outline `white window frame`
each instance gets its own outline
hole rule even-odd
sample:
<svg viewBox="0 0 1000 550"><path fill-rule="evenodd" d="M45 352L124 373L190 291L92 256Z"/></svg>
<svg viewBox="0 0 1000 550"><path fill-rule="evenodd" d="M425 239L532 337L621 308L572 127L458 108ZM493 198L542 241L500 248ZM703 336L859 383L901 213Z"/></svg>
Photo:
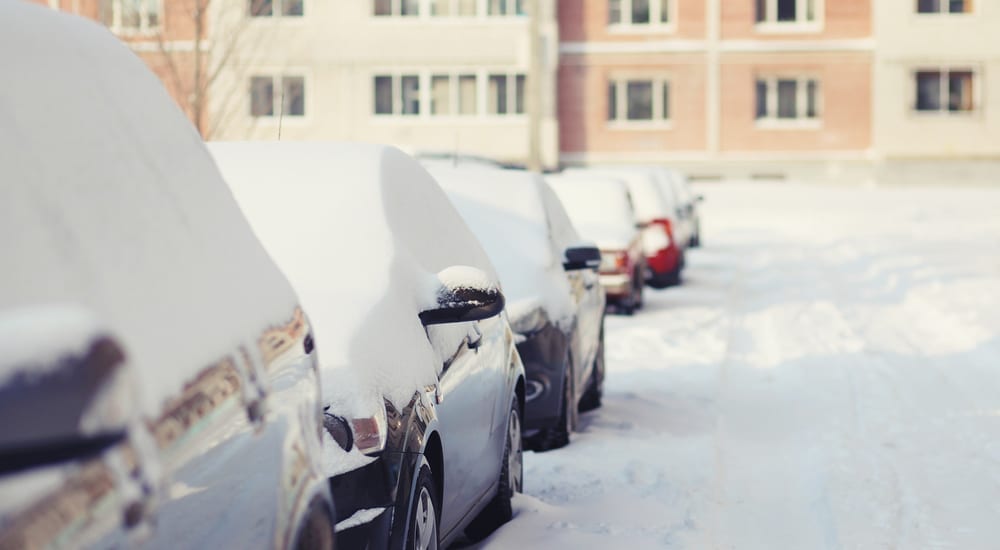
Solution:
<svg viewBox="0 0 1000 550"><path fill-rule="evenodd" d="M312 113L311 96L311 78L307 70L291 68L286 69L265 68L258 70L254 69L249 71L246 79L248 87L247 92L247 107L245 111L246 115L250 120L262 125L270 124L277 125L280 118L283 125L301 125L303 121L308 121ZM253 116L252 111L252 79L258 77L271 78L274 92L272 99L273 114L264 116ZM304 115L293 115L283 112L282 98L284 86L283 82L284 78L301 78L303 82L303 103Z"/></svg>
<svg viewBox="0 0 1000 550"><path fill-rule="evenodd" d="M824 111L824 87L821 79L815 75L768 74L768 75L757 75L754 79L754 85L755 125L758 129L793 129L810 130L822 128ZM796 106L797 112L795 118L778 118L779 103L778 80L791 80L796 81ZM766 81L766 103L767 115L763 117L756 117L756 83L761 80ZM817 83L816 94L816 117L810 118L806 115L808 102L808 84L811 80Z"/></svg>
<svg viewBox="0 0 1000 550"><path fill-rule="evenodd" d="M149 25L149 13L148 8L149 0L144 1L141 6L139 27L124 26L122 22L123 16L123 3L129 0L105 0L104 5L104 9L110 9L112 19L109 28L113 33L121 35L143 35L154 34L161 31L163 27L164 12L165 8L163 0L152 0L158 7L158 23L154 26Z"/></svg>
<svg viewBox="0 0 1000 550"><path fill-rule="evenodd" d="M669 75L658 74L654 75L637 73L617 73L609 77L605 84L605 96L612 83L616 90L615 118L610 120L606 120L607 126L612 129L672 129L673 111L667 104L667 117L664 119L663 90L664 85L668 88L668 100L673 104L674 90ZM652 118L645 120L631 120L627 118L628 108L627 86L630 81L646 81L651 82L653 87L652 102ZM607 96L606 101L610 102L611 98Z"/></svg>
<svg viewBox="0 0 1000 550"><path fill-rule="evenodd" d="M971 15L976 13L978 3L985 0L966 0L967 5L971 8L968 11L960 12L951 12L948 4L949 0L940 0L942 9L936 12L919 12L919 0L913 0L913 14L919 17L963 16L964 15Z"/></svg>
<svg viewBox="0 0 1000 550"><path fill-rule="evenodd" d="M801 18L794 21L778 21L778 0L765 0L766 8L766 16L764 21L755 22L755 31L762 33L773 33L778 34L799 32L804 33L814 33L822 31L824 26L825 0L812 0L814 9L814 20L810 21L805 19L809 0L796 0L796 15L802 14Z"/></svg>
<svg viewBox="0 0 1000 550"><path fill-rule="evenodd" d="M374 0L365 0L368 4L368 13L370 18L379 21L410 21L419 20L465 22L475 19L480 20L500 21L504 20L521 21L528 21L527 9L529 0L507 0L507 14L489 14L489 0L476 0L475 15L459 15L457 10L460 0L450 0L451 9L449 14L445 15L431 14L432 0L418 0L417 15L401 15L401 8L403 0L391 0L390 15L374 15ZM522 5L525 13L521 14L517 12L518 3Z"/></svg>
<svg viewBox="0 0 1000 550"><path fill-rule="evenodd" d="M528 87L526 82L524 103L526 110L522 113L513 112L516 105L516 79L518 75L527 77L527 69L468 67L432 67L404 68L395 67L372 70L369 75L369 116L376 120L407 121L421 120L428 122L440 121L450 123L496 121L509 121L523 122L527 116ZM489 96L489 77L493 75L507 76L507 98L508 112L504 114L488 114ZM402 115L402 87L401 76L417 75L419 84L419 115ZM392 77L393 99L392 114L375 114L375 78L381 76ZM452 112L445 114L431 114L431 105L433 100L432 79L436 76L449 76L449 102ZM475 75L476 81L476 105L475 112L471 114L459 114L458 107L461 93L460 89L459 76Z"/></svg>
<svg viewBox="0 0 1000 550"><path fill-rule="evenodd" d="M912 116L921 118L926 117L970 117L980 115L983 111L983 97L982 92L983 70L978 66L970 64L963 65L948 65L944 66L924 65L913 67L910 71L910 97L913 101L909 106L909 111ZM948 110L949 92L949 80L947 76L952 72L971 72L973 76L972 91L973 108L971 110L955 111ZM917 74L921 72L930 72L936 71L942 74L941 83L941 107L937 110L921 110L917 109L916 99L918 91Z"/></svg>
<svg viewBox="0 0 1000 550"><path fill-rule="evenodd" d="M272 0L272 11L271 15L253 15L251 11L251 4L253 0L244 0L246 7L246 17L251 20L256 21L272 21L276 20L293 21L298 21L304 19L308 13L307 8L308 0L301 0L303 5L302 10L302 15L287 15L283 14L284 0Z"/></svg>
<svg viewBox="0 0 1000 550"><path fill-rule="evenodd" d="M631 22L632 14L632 0L619 0L621 12L621 21L613 23L608 19L608 30L612 33L647 33L651 32L662 33L672 33L676 31L677 25L677 5L680 0L649 0L650 6L651 19L649 23L635 23ZM668 21L663 23L659 17L664 3L667 3ZM605 6L610 8L610 0L605 0ZM611 13L609 8L606 13Z"/></svg>

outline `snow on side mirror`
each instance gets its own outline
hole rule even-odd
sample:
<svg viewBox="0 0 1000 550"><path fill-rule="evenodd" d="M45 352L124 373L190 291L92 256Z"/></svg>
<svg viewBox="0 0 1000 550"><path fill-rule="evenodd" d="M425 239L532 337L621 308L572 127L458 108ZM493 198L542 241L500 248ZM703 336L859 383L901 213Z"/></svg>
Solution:
<svg viewBox="0 0 1000 550"><path fill-rule="evenodd" d="M76 307L48 306L5 311L0 316L0 349L5 350L0 360L0 417L5 419L5 428L0 436L0 460L7 470L25 468L96 453L126 439L129 425L137 413L132 397L134 390L132 376L121 343L86 311Z"/></svg>
<svg viewBox="0 0 1000 550"><path fill-rule="evenodd" d="M565 270L570 271L576 270L591 269L595 270L599 268L601 260L600 250L594 246L579 246L566 249L564 256L565 259L563 265Z"/></svg>
<svg viewBox="0 0 1000 550"><path fill-rule="evenodd" d="M505 300L496 283L484 272L476 268L465 266L452 266L438 273L437 307L423 311L418 315L424 326L439 324L455 323L482 320L499 314L505 306Z"/></svg>

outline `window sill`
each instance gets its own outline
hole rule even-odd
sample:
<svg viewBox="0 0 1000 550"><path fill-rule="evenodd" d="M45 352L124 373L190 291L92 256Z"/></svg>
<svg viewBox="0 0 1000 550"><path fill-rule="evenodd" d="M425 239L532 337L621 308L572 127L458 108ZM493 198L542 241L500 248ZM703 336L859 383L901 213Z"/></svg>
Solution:
<svg viewBox="0 0 1000 550"><path fill-rule="evenodd" d="M967 118L977 118L982 111L978 110L952 111L943 109L939 110L922 110L912 109L909 114L915 118L938 119L951 119L956 118L960 119Z"/></svg>
<svg viewBox="0 0 1000 550"><path fill-rule="evenodd" d="M284 115L283 117L273 116L256 116L250 115L249 118L257 127L271 127L278 128L280 119L280 126L299 127L307 125L310 121L308 117L304 115Z"/></svg>
<svg viewBox="0 0 1000 550"><path fill-rule="evenodd" d="M525 15L424 15L402 16L384 16L370 15L368 19L377 24L410 24L415 22L426 23L454 24L475 22L476 23L489 23L512 24L527 23L531 19Z"/></svg>
<svg viewBox="0 0 1000 550"><path fill-rule="evenodd" d="M766 119L757 119L755 122L755 128L759 130L801 131L806 131L819 130L823 128L823 124L821 119L777 119L770 118Z"/></svg>
<svg viewBox="0 0 1000 550"><path fill-rule="evenodd" d="M122 37L140 37L147 38L156 36L162 32L161 27L136 28L130 27L115 27L113 26L108 28L112 34Z"/></svg>
<svg viewBox="0 0 1000 550"><path fill-rule="evenodd" d="M644 131L673 130L673 123L669 120L614 120L606 122L606 128L610 130L619 131Z"/></svg>
<svg viewBox="0 0 1000 550"><path fill-rule="evenodd" d="M669 23L633 24L626 24L622 23L614 24L608 24L607 29L608 33L614 35L638 35L661 34L673 34L677 32L677 27L676 23L671 22Z"/></svg>
<svg viewBox="0 0 1000 550"><path fill-rule="evenodd" d="M765 22L755 24L754 28L757 33L764 34L813 34L823 32L823 24L820 22Z"/></svg>
<svg viewBox="0 0 1000 550"><path fill-rule="evenodd" d="M391 124L410 123L418 122L431 125L473 124L494 123L520 124L527 121L527 114L489 115L439 115L425 114L421 115L383 114L371 114L370 119L379 123Z"/></svg>

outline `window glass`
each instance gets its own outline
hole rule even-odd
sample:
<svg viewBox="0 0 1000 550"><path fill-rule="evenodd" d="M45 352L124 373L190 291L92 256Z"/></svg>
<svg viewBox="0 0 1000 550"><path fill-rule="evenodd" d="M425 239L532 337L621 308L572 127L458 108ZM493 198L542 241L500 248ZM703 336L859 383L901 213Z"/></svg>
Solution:
<svg viewBox="0 0 1000 550"><path fill-rule="evenodd" d="M768 86L765 80L758 79L755 86L756 94L756 118L766 118L768 114L767 98Z"/></svg>
<svg viewBox="0 0 1000 550"><path fill-rule="evenodd" d="M416 75L405 75L400 78L401 85L402 115L418 115L420 111L419 90L419 77Z"/></svg>
<svg viewBox="0 0 1000 550"><path fill-rule="evenodd" d="M787 119L793 119L797 117L797 107L796 103L797 97L797 81L791 80L781 79L777 81L778 105L778 110L777 114L778 118Z"/></svg>
<svg viewBox="0 0 1000 550"><path fill-rule="evenodd" d="M973 73L970 71L951 71L949 75L949 110L954 112L967 111L973 110Z"/></svg>
<svg viewBox="0 0 1000 550"><path fill-rule="evenodd" d="M917 110L924 111L937 111L941 109L941 75L939 71L921 71L916 74L916 93L917 91L916 106Z"/></svg>
<svg viewBox="0 0 1000 550"><path fill-rule="evenodd" d="M465 16L475 16L477 13L477 8L478 0L458 0L458 15Z"/></svg>
<svg viewBox="0 0 1000 550"><path fill-rule="evenodd" d="M969 2L965 0L949 0L949 11L952 13L963 13L968 11Z"/></svg>
<svg viewBox="0 0 1000 550"><path fill-rule="evenodd" d="M160 17L160 0L146 0L146 23L148 27L156 27L159 25Z"/></svg>
<svg viewBox="0 0 1000 550"><path fill-rule="evenodd" d="M374 80L374 94L375 114L393 114L393 100L392 77L388 76L376 76Z"/></svg>
<svg viewBox="0 0 1000 550"><path fill-rule="evenodd" d="M782 22L789 22L796 21L796 6L797 0L777 0L777 21Z"/></svg>
<svg viewBox="0 0 1000 550"><path fill-rule="evenodd" d="M304 77L284 77L282 81L283 85L283 114L287 116L303 116L305 112L304 94L305 95Z"/></svg>
<svg viewBox="0 0 1000 550"><path fill-rule="evenodd" d="M268 17L273 15L273 7L272 0L250 0L250 15L256 17Z"/></svg>
<svg viewBox="0 0 1000 550"><path fill-rule="evenodd" d="M627 102L627 119L632 120L648 120L652 119L652 101L653 95L652 82L648 81L629 81L626 86Z"/></svg>
<svg viewBox="0 0 1000 550"><path fill-rule="evenodd" d="M251 116L256 117L265 117L274 115L274 96L273 81L271 77L251 77Z"/></svg>
<svg viewBox="0 0 1000 550"><path fill-rule="evenodd" d="M477 111L477 93L476 76L472 74L459 75L458 79L459 87L459 94L458 98L459 104L459 114L464 115L474 115Z"/></svg>
<svg viewBox="0 0 1000 550"><path fill-rule="evenodd" d="M373 7L373 11L374 15L379 16L389 16L393 13L391 12L392 0L374 0Z"/></svg>
<svg viewBox="0 0 1000 550"><path fill-rule="evenodd" d="M807 82L806 99L807 103L806 108L806 118L818 118L818 83L814 80L810 80Z"/></svg>
<svg viewBox="0 0 1000 550"><path fill-rule="evenodd" d="M489 99L488 110L489 114L507 114L507 75L490 75L488 79L488 94Z"/></svg>
<svg viewBox="0 0 1000 550"><path fill-rule="evenodd" d="M488 15L507 15L507 4L508 0L488 0Z"/></svg>
<svg viewBox="0 0 1000 550"><path fill-rule="evenodd" d="M617 117L617 82L611 81L608 85L608 120L615 120Z"/></svg>
<svg viewBox="0 0 1000 550"><path fill-rule="evenodd" d="M662 85L662 99L661 97L662 105L662 118L665 120L670 118L670 92L668 83L664 82Z"/></svg>
<svg viewBox="0 0 1000 550"><path fill-rule="evenodd" d="M287 16L303 16L303 0L282 0L282 15Z"/></svg>
<svg viewBox="0 0 1000 550"><path fill-rule="evenodd" d="M608 0L608 24L617 24L621 23L621 13L622 15L621 2L623 0Z"/></svg>
<svg viewBox="0 0 1000 550"><path fill-rule="evenodd" d="M660 7L660 21L663 23L668 23L670 20L670 4L671 0L661 0Z"/></svg>
<svg viewBox="0 0 1000 550"><path fill-rule="evenodd" d="M430 14L433 16L446 16L451 15L451 0L431 0L430 5Z"/></svg>
<svg viewBox="0 0 1000 550"><path fill-rule="evenodd" d="M940 0L918 0L917 8L919 13L940 13Z"/></svg>
<svg viewBox="0 0 1000 550"><path fill-rule="evenodd" d="M121 0L121 15L120 19L122 27L136 29L140 27L141 21L141 8L142 0Z"/></svg>
<svg viewBox="0 0 1000 550"><path fill-rule="evenodd" d="M451 93L450 86L451 80L448 75L433 75L431 78L431 98L430 113L437 115L446 115L451 114Z"/></svg>
<svg viewBox="0 0 1000 550"><path fill-rule="evenodd" d="M631 22L634 24L648 24L650 21L650 9L649 0L632 0L631 11Z"/></svg>
<svg viewBox="0 0 1000 550"><path fill-rule="evenodd" d="M515 81L515 104L514 109L515 113L520 114L525 113L526 75L517 75Z"/></svg>
<svg viewBox="0 0 1000 550"><path fill-rule="evenodd" d="M763 22L767 20L767 12L766 10L767 0L756 0L756 7L755 12L756 16L756 20L758 23Z"/></svg>

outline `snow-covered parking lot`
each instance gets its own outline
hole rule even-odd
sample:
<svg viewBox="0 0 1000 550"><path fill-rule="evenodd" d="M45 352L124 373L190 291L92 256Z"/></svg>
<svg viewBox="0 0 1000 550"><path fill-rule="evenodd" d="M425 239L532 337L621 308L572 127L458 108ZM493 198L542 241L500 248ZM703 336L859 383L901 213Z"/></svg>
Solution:
<svg viewBox="0 0 1000 550"><path fill-rule="evenodd" d="M684 287L647 292L647 307L633 318L608 317L608 374L604 408L582 415L581 430L567 449L525 455L525 494L516 498L514 519L481 545L486 548L997 548L1000 540L1000 189L823 187L756 183L704 185L705 248L691 253Z"/></svg>

